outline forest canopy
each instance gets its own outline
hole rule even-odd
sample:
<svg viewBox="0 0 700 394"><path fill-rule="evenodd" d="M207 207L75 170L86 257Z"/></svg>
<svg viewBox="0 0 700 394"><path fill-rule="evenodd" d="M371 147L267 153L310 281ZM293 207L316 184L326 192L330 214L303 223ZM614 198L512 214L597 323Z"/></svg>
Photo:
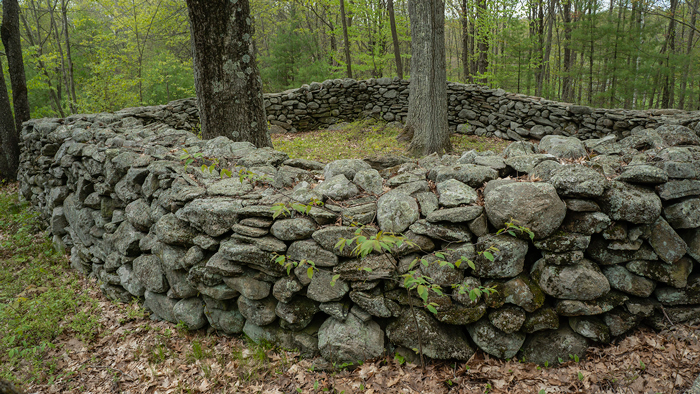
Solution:
<svg viewBox="0 0 700 394"><path fill-rule="evenodd" d="M496 0L447 0L444 16L448 81L477 83L521 93L594 106L637 109L658 108L700 109L700 72L697 23L698 0L672 0L656 2L641 0ZM20 0L20 19L23 51L32 118L118 110L125 107L162 104L175 99L194 96L191 40L186 0ZM358 79L396 76L400 56L404 78L410 78L410 31L407 0L251 0L259 67L265 92L279 91L315 81L351 76Z"/></svg>

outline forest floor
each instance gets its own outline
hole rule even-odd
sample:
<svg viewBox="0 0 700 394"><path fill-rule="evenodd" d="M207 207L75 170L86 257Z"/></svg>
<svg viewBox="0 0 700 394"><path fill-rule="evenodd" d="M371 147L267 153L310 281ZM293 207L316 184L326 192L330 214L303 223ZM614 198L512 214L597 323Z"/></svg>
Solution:
<svg viewBox="0 0 700 394"><path fill-rule="evenodd" d="M700 325L678 325L660 333L641 327L605 346L591 347L585 359L564 361L562 365L541 367L515 360L499 360L479 351L467 362L428 361L424 369L401 356L389 354L358 366L322 372L314 366L317 360L301 358L298 353L252 343L244 336L226 337L210 330L188 331L172 323L152 321L139 303L119 304L104 298L96 280L80 276L70 269L67 256L53 250L45 232L39 228L28 206L18 201L17 184L0 187L0 378L12 381L27 393L159 393L436 393L684 393L700 372ZM501 145L501 140L478 143L486 146ZM285 149L277 143L287 135L275 137L277 149ZM315 156L307 156L324 162L334 159Z"/></svg>

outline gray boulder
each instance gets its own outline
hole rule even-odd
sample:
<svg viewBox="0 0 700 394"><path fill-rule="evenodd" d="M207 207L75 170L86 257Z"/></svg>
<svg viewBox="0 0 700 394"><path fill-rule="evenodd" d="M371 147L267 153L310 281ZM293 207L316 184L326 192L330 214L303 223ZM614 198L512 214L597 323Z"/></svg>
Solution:
<svg viewBox="0 0 700 394"><path fill-rule="evenodd" d="M348 179L345 175L340 174L333 177L327 178L313 190L325 197L335 200L347 200L359 194L359 189L351 182Z"/></svg>
<svg viewBox="0 0 700 394"><path fill-rule="evenodd" d="M207 199L199 199L192 201L176 212L176 215L178 219L188 222L194 227L213 237L217 237L229 231L238 218L238 212L242 207L240 200L223 197Z"/></svg>
<svg viewBox="0 0 700 394"><path fill-rule="evenodd" d="M566 266L548 265L541 259L534 264L531 271L531 275L534 280L546 294L560 299L573 300L592 300L597 298L606 293L610 290L610 285L596 264L588 260L584 259L578 265Z"/></svg>
<svg viewBox="0 0 700 394"><path fill-rule="evenodd" d="M478 252L488 251L490 247L495 247L498 251L489 251L494 257L493 261L486 258L484 254L478 255L474 262L475 266L474 272L476 276L488 278L508 278L515 277L523 271L526 256L528 249L528 242L505 234L495 235L490 234L479 238L476 248Z"/></svg>
<svg viewBox="0 0 700 394"><path fill-rule="evenodd" d="M238 277L225 277L223 280L226 285L232 288L248 299L253 300L262 300L269 296L272 286L270 283L252 278L248 276L240 276Z"/></svg>
<svg viewBox="0 0 700 394"><path fill-rule="evenodd" d="M492 325L488 318L484 318L471 325L467 326L467 331L476 345L485 352L499 358L506 359L515 356L523 344L526 338L526 334L518 332L507 333L500 330Z"/></svg>
<svg viewBox="0 0 700 394"><path fill-rule="evenodd" d="M573 331L585 337L597 342L605 343L609 343L611 339L611 335L610 328L600 319L596 317L586 316L569 317L569 325Z"/></svg>
<svg viewBox="0 0 700 394"><path fill-rule="evenodd" d="M173 314L176 320L185 324L188 330L196 330L202 328L208 323L204 311L204 304L203 299L196 297L186 299L182 299L175 304L173 308Z"/></svg>
<svg viewBox="0 0 700 394"><path fill-rule="evenodd" d="M364 322L353 314L349 314L343 322L332 317L328 318L321 326L318 332L318 345L320 353L326 360L337 363L354 363L378 357L384 353L384 334L380 326L372 320Z"/></svg>
<svg viewBox="0 0 700 394"><path fill-rule="evenodd" d="M307 297L313 300L323 303L341 300L350 289L348 283L341 279L337 280L334 285L330 285L334 274L325 270L316 270L307 289Z"/></svg>
<svg viewBox="0 0 700 394"><path fill-rule="evenodd" d="M626 268L631 272L669 285L676 288L682 288L686 286L688 277L692 271L693 267L693 261L687 257L685 257L672 264L666 264L660 261L637 260L631 261L626 264Z"/></svg>
<svg viewBox="0 0 700 394"><path fill-rule="evenodd" d="M362 160L356 159L343 159L341 160L337 160L327 164L324 170L324 176L326 180L341 174L345 176L348 179L354 179L355 175L360 171L373 169L369 164Z"/></svg>
<svg viewBox="0 0 700 394"><path fill-rule="evenodd" d="M649 242L656 253L663 261L669 264L673 263L677 261L686 254L687 246L685 242L663 218L659 217L655 223L649 227Z"/></svg>
<svg viewBox="0 0 700 394"><path fill-rule="evenodd" d="M611 287L629 294L646 298L650 296L656 287L656 283L649 279L634 274L621 265L614 265L610 266L602 267L602 272L608 280Z"/></svg>
<svg viewBox="0 0 700 394"><path fill-rule="evenodd" d="M439 323L423 309L415 309L415 319L410 311L404 311L401 316L387 325L386 330L386 335L393 344L413 349L419 347L419 340L422 341L423 354L434 359L447 359L468 360L474 354L474 350L468 342L463 330L456 326L448 326Z"/></svg>
<svg viewBox="0 0 700 394"><path fill-rule="evenodd" d="M568 137L556 135L547 135L542 138L539 143L539 152L548 153L562 159L575 159L587 156L586 149L581 141L574 137Z"/></svg>
<svg viewBox="0 0 700 394"><path fill-rule="evenodd" d="M405 231L408 227L419 219L419 209L415 199L405 194L395 191L391 191L381 196L377 203L377 221L382 231L399 233Z"/></svg>
<svg viewBox="0 0 700 394"><path fill-rule="evenodd" d="M564 166L553 174L550 181L561 196L574 197L597 197L603 194L608 182L606 178L596 171L584 165L577 164Z"/></svg>
<svg viewBox="0 0 700 394"><path fill-rule="evenodd" d="M639 224L646 223L654 223L658 218L661 213L662 204L660 199L653 191L640 187L621 182L613 181L608 189L598 200L601 210L612 219L626 221Z"/></svg>
<svg viewBox="0 0 700 394"><path fill-rule="evenodd" d="M316 222L308 218L295 218L291 219L278 220L271 226L270 233L280 240L287 241L294 241L309 238L317 228Z"/></svg>
<svg viewBox="0 0 700 394"><path fill-rule="evenodd" d="M352 179L354 183L365 191L371 193L379 195L383 192L383 180L381 176L377 170L373 169L365 170L358 171Z"/></svg>
<svg viewBox="0 0 700 394"><path fill-rule="evenodd" d="M291 260L296 261L308 260L314 262L315 265L319 267L332 267L338 265L338 257L334 253L323 248L316 242L310 238L306 240L301 240L293 242L289 247L287 251L287 255Z"/></svg>
<svg viewBox="0 0 700 394"><path fill-rule="evenodd" d="M144 306L151 311L158 317L169 322L177 324L180 321L175 317L174 310L174 306L177 304L178 300L169 298L162 294L151 292L147 290L144 295L145 299Z"/></svg>
<svg viewBox="0 0 700 394"><path fill-rule="evenodd" d="M152 255L141 255L133 261L133 277L147 290L154 293L164 293L168 291L169 286L162 268L160 259L156 256Z"/></svg>
<svg viewBox="0 0 700 394"><path fill-rule="evenodd" d="M299 331L307 327L312 321L315 315L319 310L318 303L304 297L296 297L288 302L278 302L274 313L281 319L280 324L281 328L295 331Z"/></svg>
<svg viewBox="0 0 700 394"><path fill-rule="evenodd" d="M439 204L448 208L476 203L478 196L475 190L463 183L454 179L449 179L437 184L437 189L439 197Z"/></svg>
<svg viewBox="0 0 700 394"><path fill-rule="evenodd" d="M240 295L237 302L238 309L243 316L249 321L259 326L264 326L273 323L277 318L275 311L277 300L271 296L261 300L252 300Z"/></svg>
<svg viewBox="0 0 700 394"><path fill-rule="evenodd" d="M575 355L582 359L585 356L588 348L588 342L586 338L576 333L567 325L562 325L562 327L556 330L548 330L536 332L528 337L518 356L519 359L523 359L527 362L532 362L541 365L555 365L560 359L566 362L570 360L570 355Z"/></svg>
<svg viewBox="0 0 700 394"><path fill-rule="evenodd" d="M499 229L504 228L508 222L514 222L521 226L528 228L534 233L536 239L546 238L554 232L562 223L566 214L566 207L551 184L526 182L516 182L501 185L496 187L485 196L485 209L489 220L493 226Z"/></svg>
<svg viewBox="0 0 700 394"><path fill-rule="evenodd" d="M197 236L197 232L186 222L176 217L177 216L171 213L163 216L155 223L155 233L160 241L167 244L184 245L191 245L193 240Z"/></svg>
<svg viewBox="0 0 700 394"><path fill-rule="evenodd" d="M664 208L664 215L669 224L675 229L681 229L696 228L700 227L700 198L689 198L675 204L669 205Z"/></svg>

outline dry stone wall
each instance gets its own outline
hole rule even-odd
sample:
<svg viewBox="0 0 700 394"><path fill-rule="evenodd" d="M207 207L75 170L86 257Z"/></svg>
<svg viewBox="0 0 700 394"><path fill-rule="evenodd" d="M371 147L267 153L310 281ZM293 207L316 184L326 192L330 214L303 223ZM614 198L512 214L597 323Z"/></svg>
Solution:
<svg viewBox="0 0 700 394"><path fill-rule="evenodd" d="M666 109L644 110L602 109L563 103L525 95L509 93L501 89L492 89L477 85L468 85L448 82L448 118L451 129L459 133L498 137L513 140L540 139L546 135L574 136L580 139L592 139L614 134L620 138L628 137L634 131L657 127L662 124L676 124L695 129L700 119L700 113ZM280 93L265 94L264 104L272 132L294 132L322 129L337 123L371 117L388 121L406 122L408 107L409 81L389 78L382 78L359 81L348 79L327 80L321 83L313 83ZM135 116L147 122L162 122L176 128L190 130L196 128L199 123L195 99L183 99L161 106L138 108Z"/></svg>
<svg viewBox="0 0 700 394"><path fill-rule="evenodd" d="M240 334L336 362L349 362L376 357L401 348L418 348L419 339L428 358L467 360L479 348L496 357L553 363L574 353L582 357L591 343L605 343L643 323L659 329L666 325L700 318L700 179L700 138L693 130L676 124L638 130L619 140L614 136L583 141L568 136L544 136L539 143L514 142L502 153L468 151L458 156L429 156L416 161L386 160L384 166L359 160L341 160L326 164L290 158L283 152L219 138L203 142L189 132L144 120L140 108L117 113L28 121L22 131L20 194L44 216L56 245L70 251L72 267L99 280L106 296L123 302L139 297L156 318L185 323L191 330L210 326L221 334ZM390 254L373 253L361 259L352 254L352 246L339 250L337 241L355 236L357 222L366 237L381 231L402 233L414 244L393 248ZM445 290L428 298L438 313L427 312L420 297L404 288L402 275L414 270ZM200 167L200 161L186 167L181 159L184 150L218 160L221 168L250 171L246 177L223 178ZM273 218L274 203L325 201L325 206ZM475 301L451 288L460 284L468 288L490 286L497 291ZM533 231L533 239L523 234L495 234L512 221ZM474 261L456 268L436 262L438 250L452 263L464 256ZM315 269L306 262L288 271L273 259L286 255L289 261L314 261ZM493 261L478 253L496 247ZM409 267L416 258L424 258L427 264ZM264 174L270 182L256 182Z"/></svg>

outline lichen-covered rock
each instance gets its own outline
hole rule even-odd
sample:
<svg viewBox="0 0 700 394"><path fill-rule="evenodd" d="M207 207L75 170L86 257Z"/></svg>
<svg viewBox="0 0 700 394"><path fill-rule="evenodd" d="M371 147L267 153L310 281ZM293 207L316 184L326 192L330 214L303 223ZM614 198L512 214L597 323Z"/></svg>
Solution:
<svg viewBox="0 0 700 394"><path fill-rule="evenodd" d="M459 181L473 188L479 188L486 182L498 178L498 171L495 170L489 167L469 164L460 164L462 165L446 166L440 166L431 170L429 174L430 179L437 183L452 179Z"/></svg>
<svg viewBox="0 0 700 394"><path fill-rule="evenodd" d="M649 165L631 165L626 167L625 168L621 175L616 178L617 181L621 181L629 183L646 184L659 184L667 182L669 177L665 170Z"/></svg>
<svg viewBox="0 0 700 394"><path fill-rule="evenodd" d="M366 228L362 229L344 226L330 226L317 230L312 234L312 238L325 249L334 253L339 256L346 257L352 257L353 255L352 251L357 246L356 242L353 242L349 245L347 245L341 250L335 246L340 239L344 239L349 240L355 237L357 232L366 237L376 235L376 230L372 228Z"/></svg>
<svg viewBox="0 0 700 394"><path fill-rule="evenodd" d="M381 176L377 170L373 169L363 170L357 172L353 178L353 182L363 190L367 192L379 195L383 190L383 181Z"/></svg>
<svg viewBox="0 0 700 394"><path fill-rule="evenodd" d="M175 214L166 214L157 221L155 225L155 233L160 241L167 244L182 245L191 245L193 240L197 235L196 231L184 221L177 218Z"/></svg>
<svg viewBox="0 0 700 394"><path fill-rule="evenodd" d="M625 302L629 301L629 297L624 294L614 290L612 290L601 297L591 300L584 301L580 300L565 300L561 299L556 301L555 306L556 312L561 316L568 316L599 315L612 310L616 307L623 305Z"/></svg>
<svg viewBox="0 0 700 394"><path fill-rule="evenodd" d="M348 292L350 288L348 283L341 279L336 280L332 285L333 273L320 269L314 272L307 290L307 297L313 300L323 303L341 300Z"/></svg>
<svg viewBox="0 0 700 394"><path fill-rule="evenodd" d="M385 194L380 197L377 203L377 221L381 230L385 232L389 232L400 233L406 230L408 227L419 219L419 211L417 202L414 198L399 192L392 191Z"/></svg>
<svg viewBox="0 0 700 394"><path fill-rule="evenodd" d="M584 165L569 165L563 167L555 172L549 180L561 196L576 197L597 197L602 195L608 183L607 178L596 171Z"/></svg>
<svg viewBox="0 0 700 394"><path fill-rule="evenodd" d="M493 278L508 278L515 277L523 271L526 256L528 249L528 242L508 235L502 234L500 235L487 235L478 239L477 246L477 252L488 252L492 254L493 260L488 259L485 253L479 254L474 262L475 267L474 272L478 277ZM497 248L498 252L489 249L493 247Z"/></svg>
<svg viewBox="0 0 700 394"><path fill-rule="evenodd" d="M665 305L683 305L700 304L700 276L694 275L688 279L686 287L680 289L671 287L660 287L656 289L655 295L659 302L663 303Z"/></svg>
<svg viewBox="0 0 700 394"><path fill-rule="evenodd" d="M566 214L566 207L557 194L553 186L546 183L518 182L498 186L487 194L485 198L485 209L489 220L493 226L499 229L505 227L507 222L514 222L521 226L528 228L534 233L536 239L546 238L554 232L562 223Z"/></svg>
<svg viewBox="0 0 700 394"><path fill-rule="evenodd" d="M448 208L471 204L477 201L478 196L475 190L460 181L453 179L449 179L437 184L437 190L439 197L439 204Z"/></svg>
<svg viewBox="0 0 700 394"><path fill-rule="evenodd" d="M474 350L469 344L463 331L455 326L446 326L439 323L425 311L421 309L415 309L415 319L410 311L406 311L398 318L387 325L386 330L386 335L393 344L403 346L411 349L419 347L419 336L422 343L423 354L434 359L448 359L467 360L474 354Z"/></svg>
<svg viewBox="0 0 700 394"><path fill-rule="evenodd" d="M315 315L319 310L318 303L315 302L305 297L296 297L288 302L278 302L274 313L281 319L280 326L283 329L287 329L293 331L299 331L307 327L312 321Z"/></svg>
<svg viewBox="0 0 700 394"><path fill-rule="evenodd" d="M175 305L177 304L178 300L169 298L162 294L151 292L147 290L144 295L145 299L144 306L155 314L159 318L176 324L179 322L176 317L173 311Z"/></svg>
<svg viewBox="0 0 700 394"><path fill-rule="evenodd" d="M649 297L656 287L656 283L653 281L638 275L633 274L622 265L614 265L610 266L602 267L602 271L608 280L611 287L629 294L641 297Z"/></svg>
<svg viewBox="0 0 700 394"><path fill-rule="evenodd" d="M284 219L275 221L270 230L271 234L278 239L285 241L292 241L306 239L310 237L317 228L316 222L308 218L295 218L293 219Z"/></svg>
<svg viewBox="0 0 700 394"><path fill-rule="evenodd" d="M238 212L242 207L241 201L225 197L218 197L207 199L199 199L192 201L176 212L176 217L189 223L194 227L203 231L208 235L213 237L217 237L229 231L231 227L237 220L238 216Z"/></svg>
<svg viewBox="0 0 700 394"><path fill-rule="evenodd" d="M354 179L355 175L360 171L372 169L371 166L362 160L356 159L345 159L341 160L337 160L327 164L324 170L324 176L326 180L341 174L345 176L348 179Z"/></svg>
<svg viewBox="0 0 700 394"><path fill-rule="evenodd" d="M277 317L275 313L275 309L278 301L271 296L261 300L252 300L240 295L237 302L238 308L240 312L246 319L259 326L264 326L270 324L275 321Z"/></svg>
<svg viewBox="0 0 700 394"><path fill-rule="evenodd" d="M548 265L543 260L539 260L532 266L531 276L544 292L549 295L560 299L573 300L592 300L606 293L610 290L610 285L596 264L588 260L584 259L580 264L571 266L564 266Z"/></svg>
<svg viewBox="0 0 700 394"><path fill-rule="evenodd" d="M313 190L325 197L335 200L347 200L359 194L359 189L351 182L342 173L333 177L327 178Z"/></svg>
<svg viewBox="0 0 700 394"><path fill-rule="evenodd" d="M492 325L507 334L513 333L519 330L523 324L526 318L526 314L524 310L518 307L509 305L495 310L488 314L488 318Z"/></svg>
<svg viewBox="0 0 700 394"><path fill-rule="evenodd" d="M541 308L531 313L527 314L524 322L521 328L524 333L532 333L545 330L555 330L559 328L559 317L554 309L544 307L546 308Z"/></svg>
<svg viewBox="0 0 700 394"><path fill-rule="evenodd" d="M154 293L164 293L168 291L169 286L162 268L160 259L156 256L152 255L141 255L133 261L133 274L135 279L147 290Z"/></svg>
<svg viewBox="0 0 700 394"><path fill-rule="evenodd" d="M511 358L517 354L526 339L526 335L519 332L515 332L507 333L497 328L488 319L484 318L466 328L470 336L476 345L485 352L501 359Z"/></svg>
<svg viewBox="0 0 700 394"><path fill-rule="evenodd" d="M558 330L551 330L539 331L528 337L519 353L518 358L528 362L532 362L541 365L555 365L559 360L568 361L571 354L583 358L587 352L588 344L586 338L576 333L567 325L562 325Z"/></svg>
<svg viewBox="0 0 700 394"><path fill-rule="evenodd" d="M579 250L579 251L587 249L592 237L577 233L559 232L545 239L539 240L534 242L534 246L539 249L550 252L560 253Z"/></svg>
<svg viewBox="0 0 700 394"><path fill-rule="evenodd" d="M267 343L288 350L295 350L300 352L303 357L313 357L317 355L319 351L319 340L317 336L319 328L316 324L309 325L306 329L299 331L291 331L283 329L276 324L272 324L265 326L259 326L247 319L243 328L243 332L252 340L256 343Z"/></svg>
<svg viewBox="0 0 700 394"><path fill-rule="evenodd" d="M602 196L597 200L603 212L609 216L612 220L621 220L639 224L647 224L653 223L660 217L662 205L658 195L652 191L639 186L627 184L623 182L613 181L610 186Z"/></svg>
<svg viewBox="0 0 700 394"><path fill-rule="evenodd" d="M449 242L469 242L472 235L470 231L462 226L448 223L441 223L439 224L427 222L424 218L417 221L408 228L416 234L427 236L431 238Z"/></svg>
<svg viewBox="0 0 700 394"><path fill-rule="evenodd" d="M581 141L574 137L568 137L556 135L547 135L540 140L539 147L540 152L548 153L562 159L576 159L587 155L586 149Z"/></svg>
<svg viewBox="0 0 700 394"><path fill-rule="evenodd" d="M683 229L696 228L700 227L700 198L689 198L678 203L667 206L664 209L664 215L669 224L675 229Z"/></svg>
<svg viewBox="0 0 700 394"><path fill-rule="evenodd" d="M205 305L202 299L197 297L191 297L193 298L182 299L175 304L173 308L173 314L176 320L184 323L188 330L196 330L204 327L207 323L207 321L204 310Z"/></svg>
<svg viewBox="0 0 700 394"><path fill-rule="evenodd" d="M602 321L598 318L594 317L587 316L583 317L569 317L569 325L573 331L585 337L598 342L605 343L609 343L611 339L611 335L609 327Z"/></svg>
<svg viewBox="0 0 700 394"><path fill-rule="evenodd" d="M435 210L426 214L426 220L431 223L446 222L460 223L469 222L479 217L483 211L483 207L478 205L473 205L469 206Z"/></svg>
<svg viewBox="0 0 700 394"><path fill-rule="evenodd" d="M252 300L260 300L266 298L270 293L272 286L270 283L252 278L247 276L241 276L237 277L225 277L223 280L225 284L235 290L245 297Z"/></svg>
<svg viewBox="0 0 700 394"><path fill-rule="evenodd" d="M687 245L684 241L662 217L659 217L655 223L649 227L649 242L656 253L663 261L669 264L673 263L677 261L686 254Z"/></svg>
<svg viewBox="0 0 700 394"><path fill-rule="evenodd" d="M378 324L373 321L364 322L353 314L349 314L343 322L332 317L328 318L321 326L318 333L318 345L321 355L327 360L337 363L353 363L378 357L384 353L384 333Z"/></svg>
<svg viewBox="0 0 700 394"><path fill-rule="evenodd" d="M626 268L630 271L636 274L667 284L676 288L684 288L687 284L687 279L693 268L693 263L689 258L685 257L672 264L667 264L660 261L637 260L631 261L626 264Z"/></svg>

